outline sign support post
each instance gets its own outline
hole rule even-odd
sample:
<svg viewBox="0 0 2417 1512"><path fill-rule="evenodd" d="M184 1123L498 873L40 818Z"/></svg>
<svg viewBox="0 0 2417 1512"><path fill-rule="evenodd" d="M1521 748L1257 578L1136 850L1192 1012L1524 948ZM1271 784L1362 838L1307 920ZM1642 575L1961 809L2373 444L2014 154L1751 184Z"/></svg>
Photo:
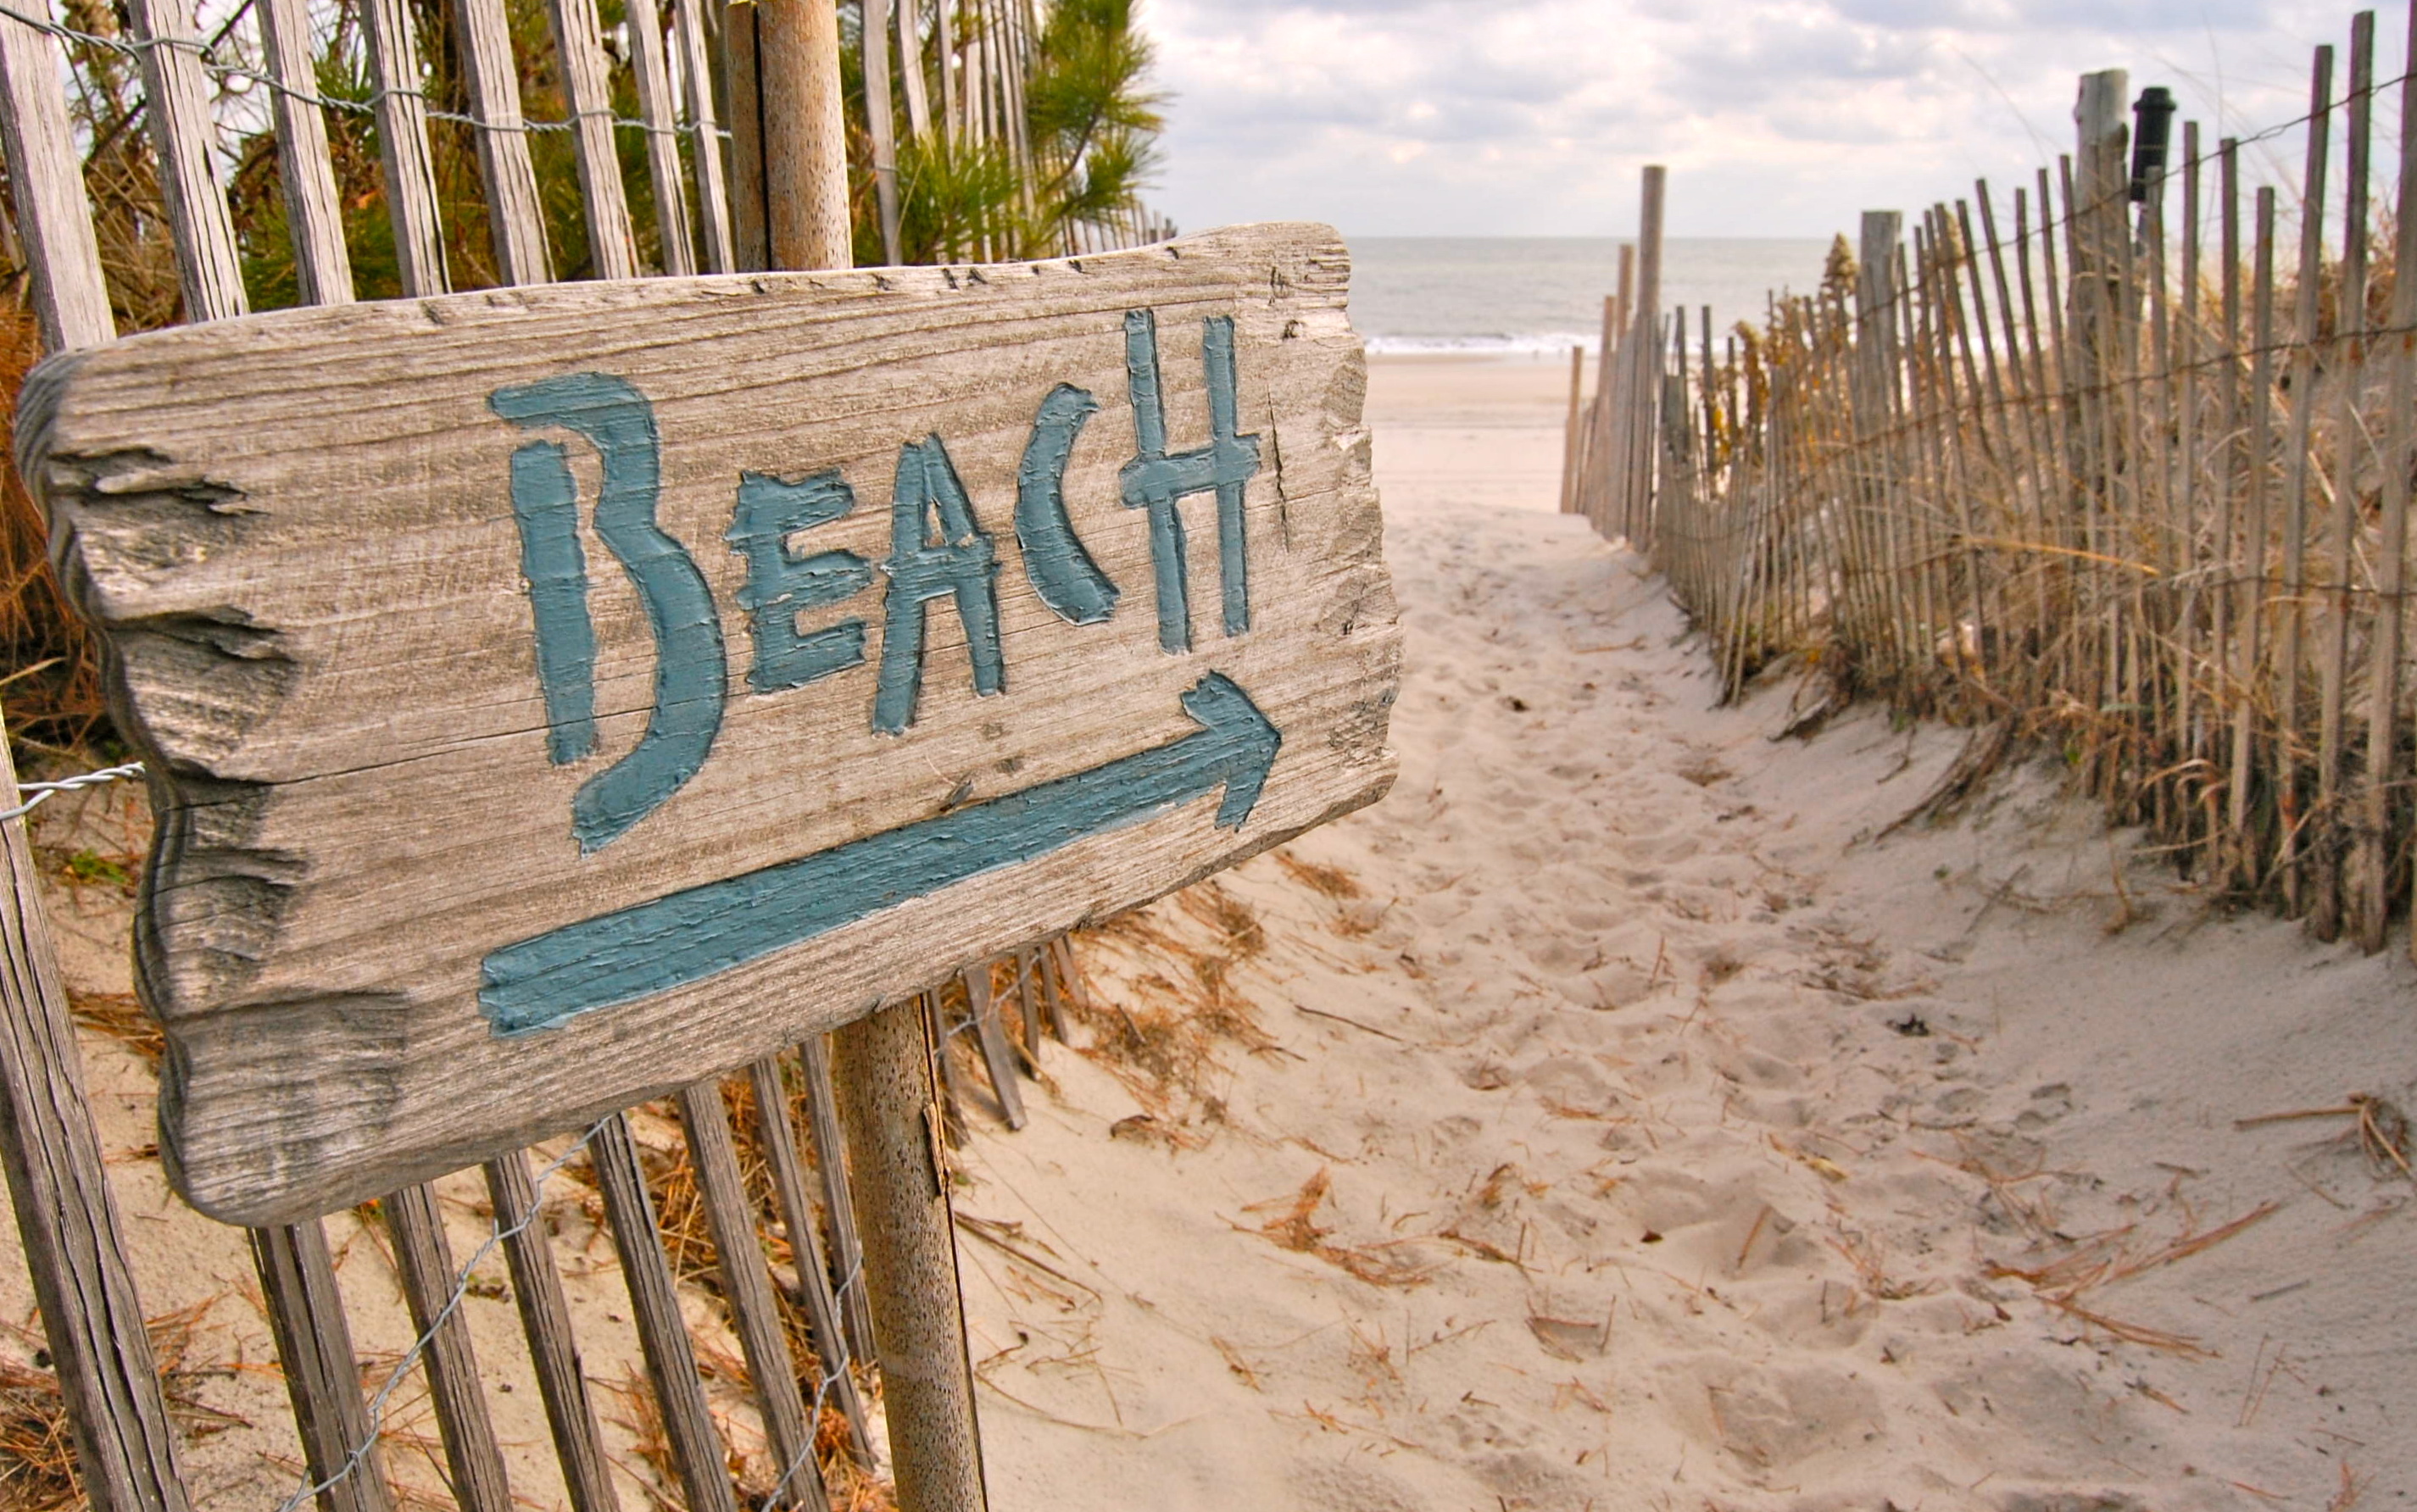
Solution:
<svg viewBox="0 0 2417 1512"><path fill-rule="evenodd" d="M851 1278L865 1289L882 1376L894 1483L901 1512L985 1512L987 1501L937 1109L935 1059L949 1050L930 1037L928 1019L911 997L839 1029L832 1037L854 1202L863 1247L862 1275ZM769 262L772 268L802 271L848 267L852 262L836 14L831 6L795 0L758 0L757 66Z"/></svg>

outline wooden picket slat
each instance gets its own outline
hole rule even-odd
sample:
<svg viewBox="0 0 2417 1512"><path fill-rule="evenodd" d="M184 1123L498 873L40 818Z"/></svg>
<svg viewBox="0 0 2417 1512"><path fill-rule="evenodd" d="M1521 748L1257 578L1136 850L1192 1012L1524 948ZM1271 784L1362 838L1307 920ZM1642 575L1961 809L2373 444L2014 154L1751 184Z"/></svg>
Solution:
<svg viewBox="0 0 2417 1512"><path fill-rule="evenodd" d="M655 208L662 271L666 276L686 277L697 271L679 149L677 113L673 101L661 17L654 0L626 0L627 30L645 133Z"/></svg>
<svg viewBox="0 0 2417 1512"><path fill-rule="evenodd" d="M1017 1081L1017 1072L1001 1021L999 1008L993 990L989 962L980 963L961 974L961 983L967 997L968 1012L1001 1114L1011 1130L1023 1128L1026 1119Z"/></svg>
<svg viewBox="0 0 2417 1512"><path fill-rule="evenodd" d="M315 1220L296 1226L248 1231L311 1482L325 1485L317 1499L322 1512L392 1512L394 1503L385 1476L381 1451L361 1393L357 1362L323 1227Z"/></svg>
<svg viewBox="0 0 2417 1512"><path fill-rule="evenodd" d="M724 1447L711 1417L640 1158L624 1115L616 1113L600 1122L592 1131L588 1150L631 1301L633 1320L677 1475L691 1512L737 1512L734 1489L724 1467Z"/></svg>
<svg viewBox="0 0 2417 1512"><path fill-rule="evenodd" d="M877 1364L865 1288L861 1283L863 1254L847 1171L847 1149L840 1125L828 1041L816 1036L798 1046L803 1091L830 1234L829 1258L835 1277L842 1325L845 1329L849 1354L868 1364Z"/></svg>
<svg viewBox="0 0 2417 1512"><path fill-rule="evenodd" d="M435 1193L429 1186L417 1186L390 1195L379 1203L394 1245L398 1275L414 1327L427 1341L423 1358L455 1499L464 1512L510 1512L513 1503L509 1479L481 1390L479 1366L467 1322L457 1308L457 1275Z"/></svg>
<svg viewBox="0 0 2417 1512"><path fill-rule="evenodd" d="M773 1504L820 1509L828 1503L813 1454L814 1433L798 1389L796 1366L785 1342L751 1202L738 1164L719 1082L702 1082L680 1090L676 1098L719 1264L724 1298L745 1358L779 1477Z"/></svg>
<svg viewBox="0 0 2417 1512"><path fill-rule="evenodd" d="M30 263L31 289L46 348L54 352L90 347L114 339L115 328L62 84L64 58L53 38L10 16L0 16L0 146L5 146L15 226ZM49 0L24 0L27 12L46 20L52 15Z"/></svg>
<svg viewBox="0 0 2417 1512"><path fill-rule="evenodd" d="M696 183L703 269L707 274L737 271L723 144L716 113L714 70L697 0L673 0L673 18L688 101L692 164Z"/></svg>
<svg viewBox="0 0 2417 1512"><path fill-rule="evenodd" d="M382 166L399 273L405 296L416 297L447 293L450 286L445 261L415 30L404 0L363 0L363 27L372 83Z"/></svg>
<svg viewBox="0 0 2417 1512"><path fill-rule="evenodd" d="M595 0L548 0L560 84L573 122L573 144L589 247L589 272L597 279L620 280L638 274L624 185L615 145L608 68Z"/></svg>
<svg viewBox="0 0 2417 1512"><path fill-rule="evenodd" d="M502 281L510 284L542 283L552 280L536 177L524 120L518 73L513 55L509 23L500 0L457 0L458 38L467 76L487 204L492 240Z"/></svg>
<svg viewBox="0 0 2417 1512"><path fill-rule="evenodd" d="M828 1381L828 1394L838 1403L849 1426L851 1455L859 1464L870 1468L874 1459L861 1396L848 1366L852 1354L831 1282L828 1258L807 1190L779 1059L766 1056L750 1066L760 1136L776 1200L787 1235L823 1375Z"/></svg>
<svg viewBox="0 0 2417 1512"><path fill-rule="evenodd" d="M0 885L0 1152L23 1248L75 1446L84 1494L97 1512L180 1511L187 1504L176 1445L82 1080L81 1056L47 919L38 900L36 866L23 818L0 819L0 858L5 858L5 885ZM17 802L16 773L6 739L0 739L0 798Z"/></svg>
<svg viewBox="0 0 2417 1512"><path fill-rule="evenodd" d="M355 290L323 108L315 102L317 81L312 58L312 38L307 0L255 0L267 69L274 82L270 100L278 145L280 171L298 287L304 304L336 305L353 300Z"/></svg>
<svg viewBox="0 0 2417 1512"><path fill-rule="evenodd" d="M144 119L159 159L159 185L172 228L188 321L213 320L242 314L249 310L227 200L217 173L216 141L191 0L129 0L127 12L136 42L145 90Z"/></svg>
<svg viewBox="0 0 2417 1512"><path fill-rule="evenodd" d="M524 1155L516 1151L492 1160L482 1168L510 1271L513 1291L572 1512L618 1512L618 1503L565 1295Z"/></svg>

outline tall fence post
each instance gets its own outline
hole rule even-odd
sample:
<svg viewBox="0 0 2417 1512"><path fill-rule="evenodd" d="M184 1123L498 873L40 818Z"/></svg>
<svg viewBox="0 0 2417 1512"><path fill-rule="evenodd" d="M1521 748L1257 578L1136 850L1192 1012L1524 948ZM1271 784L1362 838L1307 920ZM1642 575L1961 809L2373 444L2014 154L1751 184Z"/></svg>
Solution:
<svg viewBox="0 0 2417 1512"><path fill-rule="evenodd" d="M80 1056L53 940L36 891L36 866L22 817L0 821L7 875L0 888L0 1150L23 1249L73 1436L84 1493L97 1512L181 1511L187 1505L175 1438L82 1081ZM0 738L0 800L18 803L15 769L4 738Z"/></svg>

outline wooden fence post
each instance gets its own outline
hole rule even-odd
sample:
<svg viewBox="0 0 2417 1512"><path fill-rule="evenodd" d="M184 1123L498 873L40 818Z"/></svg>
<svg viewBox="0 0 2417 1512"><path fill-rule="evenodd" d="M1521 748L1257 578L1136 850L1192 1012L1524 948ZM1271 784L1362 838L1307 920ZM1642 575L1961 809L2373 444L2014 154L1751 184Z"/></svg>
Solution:
<svg viewBox="0 0 2417 1512"><path fill-rule="evenodd" d="M8 871L0 895L0 1150L26 1261L74 1440L84 1492L97 1512L180 1511L187 1505L175 1439L81 1078L80 1055L49 929L37 895L35 864L23 819L0 820L0 846ZM0 739L0 799L17 803L16 773L4 739Z"/></svg>
<svg viewBox="0 0 2417 1512"><path fill-rule="evenodd" d="M982 1512L987 1503L959 1285L933 1064L948 1048L928 1038L925 1017L910 998L840 1028L832 1036L863 1245L866 1286L880 1358L894 1479L901 1512Z"/></svg>
<svg viewBox="0 0 2417 1512"><path fill-rule="evenodd" d="M893 1472L902 1512L980 1512L987 1505L950 1207L939 1151L931 1059L946 1048L927 1042L923 1016L912 999L887 1006L832 1036L864 1268L863 1281L882 1374ZM844 268L852 265L835 12L827 5L803 0L758 0L764 162L770 259L778 269Z"/></svg>
<svg viewBox="0 0 2417 1512"><path fill-rule="evenodd" d="M1661 288L1666 168L1649 164L1642 174L1637 264L1637 285L1631 334L1622 343L1632 372L1621 451L1622 475L1619 481L1621 527L1638 552L1651 548L1655 419L1662 389L1660 370L1663 362Z"/></svg>

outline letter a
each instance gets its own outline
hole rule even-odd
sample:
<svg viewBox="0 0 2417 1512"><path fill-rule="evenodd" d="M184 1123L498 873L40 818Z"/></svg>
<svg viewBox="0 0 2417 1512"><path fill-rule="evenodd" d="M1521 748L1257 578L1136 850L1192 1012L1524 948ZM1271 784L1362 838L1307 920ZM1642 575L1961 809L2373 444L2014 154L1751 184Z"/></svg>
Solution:
<svg viewBox="0 0 2417 1512"><path fill-rule="evenodd" d="M920 690L928 604L935 598L952 597L964 626L976 693L988 696L1005 691L995 581L998 568L993 539L975 522L970 500L939 436L902 446L893 492L891 554L878 566L889 581L885 596L884 633L872 727L879 733L901 733L914 721ZM938 527L935 540L931 524L935 512Z"/></svg>

